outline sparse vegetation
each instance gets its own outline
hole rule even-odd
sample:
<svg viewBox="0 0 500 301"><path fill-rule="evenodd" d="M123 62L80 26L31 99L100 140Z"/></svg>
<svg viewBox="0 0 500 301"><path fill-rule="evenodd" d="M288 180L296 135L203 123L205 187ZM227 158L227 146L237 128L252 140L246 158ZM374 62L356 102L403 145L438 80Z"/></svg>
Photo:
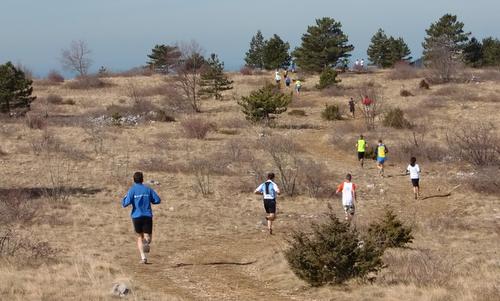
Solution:
<svg viewBox="0 0 500 301"><path fill-rule="evenodd" d="M194 117L181 121L181 125L183 129L186 136L186 137L190 138L201 139L205 139L207 135L210 131L214 129L214 125L207 121L201 118L198 118Z"/></svg>
<svg viewBox="0 0 500 301"><path fill-rule="evenodd" d="M390 248L402 248L413 241L412 229L408 226L405 226L399 218L395 215L391 209L386 209L384 217L380 221L373 223L368 227L367 234L367 240L371 240L377 247L383 250Z"/></svg>
<svg viewBox="0 0 500 301"><path fill-rule="evenodd" d="M334 104L330 104L332 105L325 105L325 109L322 111L321 115L324 120L332 121L337 120L342 120L342 114L340 109L338 105Z"/></svg>
<svg viewBox="0 0 500 301"><path fill-rule="evenodd" d="M468 124L462 124L453 128L447 136L448 145L452 153L456 159L468 162L474 165L479 166L494 165L500 162L500 141L497 134L495 134L495 128L492 123L478 122L480 123Z"/></svg>
<svg viewBox="0 0 500 301"><path fill-rule="evenodd" d="M404 113L400 108L396 107L396 108L389 109L385 114L383 121L384 126L392 127L397 129L410 128L412 127L412 124L405 118L405 114Z"/></svg>
<svg viewBox="0 0 500 301"><path fill-rule="evenodd" d="M248 120L252 122L257 122L264 120L266 125L269 125L271 119L271 115L278 115L286 111L291 101L291 95L287 95L279 91L274 85L269 84L259 89L251 92L249 96L244 96L237 102L241 106L243 112Z"/></svg>
<svg viewBox="0 0 500 301"><path fill-rule="evenodd" d="M321 90L322 89L328 88L333 86L340 82L340 81L337 77L337 72L331 68L325 68L320 75L319 84L315 86L317 87L316 88Z"/></svg>
<svg viewBox="0 0 500 301"><path fill-rule="evenodd" d="M293 272L300 278L304 280L313 286L320 286L331 283L334 284L340 284L352 278L361 277L365 277L368 273L378 271L382 266L382 261L381 259L382 251L366 241L361 245L357 231L350 227L348 223L340 222L334 214L330 213L326 221L312 226L312 234L302 230L295 232L289 240L290 248L285 252L285 256Z"/></svg>

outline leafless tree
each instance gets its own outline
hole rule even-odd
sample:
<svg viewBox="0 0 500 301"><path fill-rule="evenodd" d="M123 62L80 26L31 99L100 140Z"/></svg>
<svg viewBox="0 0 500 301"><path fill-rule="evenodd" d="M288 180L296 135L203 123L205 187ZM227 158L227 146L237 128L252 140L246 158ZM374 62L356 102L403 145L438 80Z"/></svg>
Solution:
<svg viewBox="0 0 500 301"><path fill-rule="evenodd" d="M77 73L81 77L85 77L88 73L88 71L92 63L92 61L90 57L91 51L85 41L80 40L78 41L72 41L69 49L63 49L61 53L61 61L62 67L66 70L72 71Z"/></svg>
<svg viewBox="0 0 500 301"><path fill-rule="evenodd" d="M202 54L203 52L201 46L194 41L186 44L182 44L180 47L182 55L180 64L177 68L177 72L176 81L178 88L182 91L185 98L188 101L195 112L200 112L200 97L199 93L200 87L200 78L201 72L205 64L205 60Z"/></svg>
<svg viewBox="0 0 500 301"><path fill-rule="evenodd" d="M429 50L427 64L430 70L430 78L433 82L444 83L452 81L457 75L463 67L462 58L461 54L453 50L453 45L450 45L450 41L446 38L441 38L443 39L439 39L433 43L431 49Z"/></svg>
<svg viewBox="0 0 500 301"><path fill-rule="evenodd" d="M376 121L379 116L383 110L383 106L384 102L382 93L378 87L369 84L365 84L359 88L359 92L362 99L366 97L371 101L369 104L361 103L359 104L360 110L363 116L367 130L371 130L375 129L376 125Z"/></svg>

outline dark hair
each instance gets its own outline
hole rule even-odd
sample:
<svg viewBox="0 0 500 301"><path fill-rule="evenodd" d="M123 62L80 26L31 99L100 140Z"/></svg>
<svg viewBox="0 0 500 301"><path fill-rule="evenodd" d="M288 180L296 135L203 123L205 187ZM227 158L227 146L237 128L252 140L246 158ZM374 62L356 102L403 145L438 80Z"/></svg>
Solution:
<svg viewBox="0 0 500 301"><path fill-rule="evenodd" d="M410 164L413 168L415 166L416 162L416 157L411 157L410 162Z"/></svg>
<svg viewBox="0 0 500 301"><path fill-rule="evenodd" d="M269 180L273 180L275 178L275 174L271 172L267 174L267 179Z"/></svg>
<svg viewBox="0 0 500 301"><path fill-rule="evenodd" d="M360 138L363 139L364 138L363 135L360 135Z"/></svg>
<svg viewBox="0 0 500 301"><path fill-rule="evenodd" d="M350 173L349 172L346 176L346 179L350 181L351 181L352 177Z"/></svg>
<svg viewBox="0 0 500 301"><path fill-rule="evenodd" d="M141 172L135 172L133 176L134 182L137 183L143 183L143 173Z"/></svg>
<svg viewBox="0 0 500 301"><path fill-rule="evenodd" d="M379 139L378 142L381 143L382 143L382 139Z"/></svg>

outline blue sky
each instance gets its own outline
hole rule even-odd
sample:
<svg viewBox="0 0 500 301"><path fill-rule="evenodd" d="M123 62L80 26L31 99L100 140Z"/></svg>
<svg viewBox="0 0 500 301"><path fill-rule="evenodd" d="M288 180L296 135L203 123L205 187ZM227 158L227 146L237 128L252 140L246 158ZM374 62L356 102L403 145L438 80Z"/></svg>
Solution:
<svg viewBox="0 0 500 301"><path fill-rule="evenodd" d="M440 0L428 1L382 0L352 0L346 1L324 0L266 0L241 1L237 0L108 0L0 0L0 63L10 60L27 66L39 75L44 75L51 69L61 70L58 58L62 49L68 47L72 40L85 40L91 49L94 62L93 71L102 65L112 70L123 70L144 64L151 49L157 43L171 44L176 42L195 40L204 48L207 54L215 51L225 63L227 69L237 69L244 64L243 58L252 37L259 28L267 38L276 33L291 44L292 48L299 45L301 36L316 18L327 16L340 21L352 44L356 47L352 59L365 58L370 39L378 28L383 28L389 35L402 36L411 48L413 57L421 56L421 43L425 35L425 29L445 13L457 14L460 20L465 23L465 29L480 38L488 36L500 37L500 0Z"/></svg>

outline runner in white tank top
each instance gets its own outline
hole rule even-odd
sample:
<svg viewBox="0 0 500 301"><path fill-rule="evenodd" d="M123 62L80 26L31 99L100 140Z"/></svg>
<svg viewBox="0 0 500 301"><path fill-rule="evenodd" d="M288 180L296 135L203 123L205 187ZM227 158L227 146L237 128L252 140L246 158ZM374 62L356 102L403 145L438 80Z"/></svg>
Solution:
<svg viewBox="0 0 500 301"><path fill-rule="evenodd" d="M419 166L416 162L416 158L412 157L408 166L406 170L406 173L410 175L410 177L413 187L414 197L416 200L420 196L419 185L420 173L421 171Z"/></svg>
<svg viewBox="0 0 500 301"><path fill-rule="evenodd" d="M355 213L356 190L356 185L351 182L352 177L351 174L346 174L346 181L339 185L336 192L337 194L342 192L342 204L344 209L345 215L345 219L350 223Z"/></svg>

